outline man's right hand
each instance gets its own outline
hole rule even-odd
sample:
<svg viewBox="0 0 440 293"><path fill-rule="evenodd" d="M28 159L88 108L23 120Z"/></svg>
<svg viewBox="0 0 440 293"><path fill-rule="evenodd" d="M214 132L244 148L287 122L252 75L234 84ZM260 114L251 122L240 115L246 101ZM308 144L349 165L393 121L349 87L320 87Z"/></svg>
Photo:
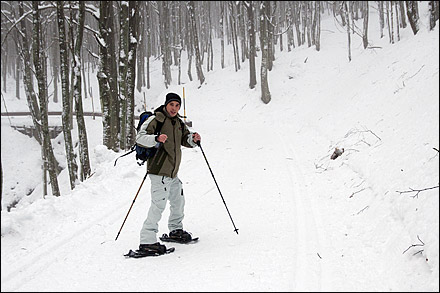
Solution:
<svg viewBox="0 0 440 293"><path fill-rule="evenodd" d="M161 143L163 143L167 140L167 136L166 134L162 134L158 136L156 140Z"/></svg>

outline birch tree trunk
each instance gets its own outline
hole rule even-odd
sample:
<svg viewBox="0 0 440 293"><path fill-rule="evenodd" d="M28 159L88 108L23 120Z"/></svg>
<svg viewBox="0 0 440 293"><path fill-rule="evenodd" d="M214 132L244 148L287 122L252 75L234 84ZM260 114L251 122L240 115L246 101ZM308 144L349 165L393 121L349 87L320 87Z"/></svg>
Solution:
<svg viewBox="0 0 440 293"><path fill-rule="evenodd" d="M44 55L43 48L41 48L41 37L40 39L41 32L40 23L39 1L32 1L33 13L33 58L36 76L38 84L38 93L40 105L42 129L43 149L43 158L47 160L44 162L47 166L52 190L52 195L58 197L60 194L57 177L57 166L54 155L49 133L48 120L48 110L47 77L47 73L43 70L47 67L43 63L47 59Z"/></svg>
<svg viewBox="0 0 440 293"><path fill-rule="evenodd" d="M75 103L76 118L78 129L79 143L80 173L79 177L80 181L83 181L89 177L91 173L90 160L89 161L88 144L87 133L84 119L82 101L82 92L81 63L82 65L81 51L83 36L85 16L85 1L79 1L79 12L77 33L74 50L74 74L73 95Z"/></svg>
<svg viewBox="0 0 440 293"><path fill-rule="evenodd" d="M112 137L110 113L112 94L110 89L109 78L107 74L109 70L108 66L109 62L108 45L107 46L108 34L109 29L107 24L108 20L108 11L107 6L111 4L104 1L100 1L99 20L99 28L100 36L96 37L99 49L99 66L97 74L101 104L103 129L103 144L112 150L114 145L112 141Z"/></svg>
<svg viewBox="0 0 440 293"><path fill-rule="evenodd" d="M116 65L117 59L115 54L114 35L115 30L113 22L114 12L111 1L100 1L99 22L99 31L100 35L97 39L100 57L99 69L97 74L99 86L102 111L103 131L103 143L110 149L117 151L119 148L118 138L120 117L119 116L119 104L117 87L117 72Z"/></svg>
<svg viewBox="0 0 440 293"><path fill-rule="evenodd" d="M159 21L160 25L159 28L161 55L162 53L162 73L164 77L164 81L166 89L170 85L172 80L170 67L172 62L171 59L170 41L169 36L170 35L169 28L169 6L168 1L160 1L156 3L158 3L159 9Z"/></svg>
<svg viewBox="0 0 440 293"><path fill-rule="evenodd" d="M364 17L363 22L363 46L365 50L368 46L368 27L369 9L369 3L368 1L364 1L364 5L363 10L364 8L363 17Z"/></svg>
<svg viewBox="0 0 440 293"><path fill-rule="evenodd" d="M205 79L203 72L200 53L198 36L195 19L195 14L194 1L188 1L188 10L190 22L190 28L193 38L193 42L195 50L196 64L197 75L201 85L204 83Z"/></svg>
<svg viewBox="0 0 440 293"><path fill-rule="evenodd" d="M260 5L260 41L262 61L261 62L261 90L262 94L261 99L265 104L269 103L271 99L268 82L268 71L267 67L268 59L268 31L267 29L268 25L268 21L267 14L270 7L269 1L262 1Z"/></svg>
<svg viewBox="0 0 440 293"><path fill-rule="evenodd" d="M406 1L407 12L408 20L413 31L414 35L416 35L419 29L419 19L417 1Z"/></svg>
<svg viewBox="0 0 440 293"><path fill-rule="evenodd" d="M321 2L319 1L318 0L315 4L315 17L316 25L314 39L315 46L317 51L320 51L320 41L321 23Z"/></svg>
<svg viewBox="0 0 440 293"><path fill-rule="evenodd" d="M344 1L343 8L344 6L344 12L343 12L347 28L348 44L348 55L349 63L351 60L351 41L350 26L349 13L347 5L347 1Z"/></svg>
<svg viewBox="0 0 440 293"><path fill-rule="evenodd" d="M230 21L231 24L232 38L233 53L234 59L235 71L237 72L240 68L238 52L237 37L236 30L235 11L234 6L234 1L228 1Z"/></svg>
<svg viewBox="0 0 440 293"><path fill-rule="evenodd" d="M255 33L254 16L255 12L254 5L253 1L244 1L244 4L246 8L247 12L248 19L247 20L247 25L249 37L249 65L250 79L249 86L252 90L254 88L257 82L256 79L256 66L255 62L256 54L256 38Z"/></svg>
<svg viewBox="0 0 440 293"><path fill-rule="evenodd" d="M127 80L127 119L126 123L127 135L126 143L131 146L135 143L135 133L134 118L135 96L136 68L136 54L138 42L138 24L139 20L138 15L138 5L139 5L137 1L129 1L129 52L128 57Z"/></svg>
<svg viewBox="0 0 440 293"><path fill-rule="evenodd" d="M77 176L77 172L78 168L75 157L74 152L71 133L71 111L70 94L69 85L68 62L68 54L66 40L64 18L64 1L57 1L57 16L59 36L60 55L61 71L62 97L63 104L62 119L66 156L71 189L74 189Z"/></svg>
<svg viewBox="0 0 440 293"><path fill-rule="evenodd" d="M221 51L221 65L222 69L225 68L224 57L224 48L225 50L224 41L224 9L225 3L224 1L220 1L220 33Z"/></svg>
<svg viewBox="0 0 440 293"><path fill-rule="evenodd" d="M128 86L127 73L128 69L129 25L129 1L121 1L120 10L120 28L119 57L119 94L120 102L121 124L121 128L120 145L121 149L127 149L131 146L127 146L127 106Z"/></svg>
<svg viewBox="0 0 440 293"><path fill-rule="evenodd" d="M23 68L24 70L23 79L27 102L31 115L34 126L37 134L36 139L43 148L42 132L41 125L41 116L36 94L33 87L33 82L32 80L33 74L31 69L32 67L30 51L30 47L28 42L26 22L20 22L22 39L21 46L21 54L23 61ZM24 6L23 1L19 1L19 17L22 17L24 14Z"/></svg>
<svg viewBox="0 0 440 293"><path fill-rule="evenodd" d="M433 30L436 24L436 22L439 18L439 2L437 1L429 1L430 23L430 30Z"/></svg>
<svg viewBox="0 0 440 293"><path fill-rule="evenodd" d="M380 38L383 38L384 36L383 30L384 28L384 18L383 5L383 1L378 1L378 9L380 24Z"/></svg>

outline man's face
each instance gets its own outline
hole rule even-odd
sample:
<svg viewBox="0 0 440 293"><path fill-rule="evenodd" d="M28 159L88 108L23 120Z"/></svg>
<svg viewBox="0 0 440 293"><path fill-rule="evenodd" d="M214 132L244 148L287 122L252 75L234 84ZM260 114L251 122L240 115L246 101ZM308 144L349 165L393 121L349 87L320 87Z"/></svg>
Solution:
<svg viewBox="0 0 440 293"><path fill-rule="evenodd" d="M179 103L175 101L172 101L166 105L166 109L168 113L171 117L175 117L180 109L180 103Z"/></svg>

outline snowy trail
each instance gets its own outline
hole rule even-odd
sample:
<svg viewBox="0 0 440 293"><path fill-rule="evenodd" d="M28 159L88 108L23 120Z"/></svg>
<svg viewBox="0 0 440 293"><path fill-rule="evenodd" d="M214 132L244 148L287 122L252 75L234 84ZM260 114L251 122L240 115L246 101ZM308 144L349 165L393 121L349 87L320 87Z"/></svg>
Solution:
<svg viewBox="0 0 440 293"><path fill-rule="evenodd" d="M296 217L295 226L296 230L295 233L297 240L297 251L298 259L296 268L297 278L296 291L310 290L317 291L321 291L322 275L319 252L321 249L319 235L322 234L318 230L315 221L315 212L316 208L310 198L310 196L304 176L301 170L301 163L295 154L295 148L282 137L291 131L284 131L284 133L278 133L287 161L287 167L289 171L292 190L292 196L294 203Z"/></svg>
<svg viewBox="0 0 440 293"><path fill-rule="evenodd" d="M284 141L262 141L261 134L270 130L267 125L240 124L237 132L237 123L227 124L215 134L227 138L225 151L224 146L207 141L203 147L217 181L240 234L236 235L220 196L199 149L185 149L181 175L187 200L185 226L202 239L197 244L187 245L173 244L177 252L166 256L136 260L126 259L122 256L128 249L137 247L139 230L147 211L149 198L149 178L145 182L117 242L114 239L142 179L144 168L133 166L131 170L124 171L130 183L111 177L111 161L100 177L109 189L119 184L133 185L122 195L113 195L111 200L95 208L95 217L92 221L90 213L78 214L76 220L82 225L75 231L59 229L55 231L58 237L48 238L47 244L13 260L7 260L14 268L8 270L8 274L2 277L2 288L10 290L61 290L66 287L80 291L84 290L84 283L88 284L87 290L170 290L177 287L183 290L212 290L230 280L231 284L230 290L293 290L310 289L319 290L321 286L321 270L317 253L319 249L318 231L313 218L313 203L309 200L300 165L293 153L292 147ZM167 207L161 220L159 233L167 233L166 222L169 212ZM161 274L170 274L177 276L165 284L154 280L162 280ZM246 132L246 151L239 150L244 146L240 137ZM239 160L244 163L238 168L229 161ZM273 182L263 186L257 183L262 180ZM102 274L108 276L108 282L102 283ZM149 283L133 281L143 279L148 276ZM120 278L126 278L127 282L121 283ZM280 268L279 262L288 263ZM291 182L287 187L281 182ZM126 162L117 162L125 167Z"/></svg>

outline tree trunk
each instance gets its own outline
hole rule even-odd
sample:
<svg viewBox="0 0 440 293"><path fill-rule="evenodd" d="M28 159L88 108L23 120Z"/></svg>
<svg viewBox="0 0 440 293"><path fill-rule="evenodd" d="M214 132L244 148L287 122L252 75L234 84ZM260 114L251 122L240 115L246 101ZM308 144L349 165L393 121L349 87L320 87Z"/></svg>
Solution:
<svg viewBox="0 0 440 293"><path fill-rule="evenodd" d="M32 1L33 13L33 59L35 68L35 72L38 84L38 93L40 105L42 129L43 148L42 152L44 153L43 158L47 160L43 162L47 165L52 191L52 195L58 197L60 194L57 177L57 166L54 155L49 133L48 120L48 111L47 76L47 72L44 72L46 59L43 48L41 48L41 40L40 36L41 34L40 23L39 1Z"/></svg>
<svg viewBox="0 0 440 293"><path fill-rule="evenodd" d="M83 181L89 177L91 173L90 161L89 159L88 144L87 133L84 119L82 101L82 93L81 63L82 65L81 50L83 37L85 14L85 1L79 1L79 10L77 34L74 49L74 78L73 93L75 104L76 117L78 129L79 143L80 173L79 180Z"/></svg>
<svg viewBox="0 0 440 293"><path fill-rule="evenodd" d="M321 2L319 1L318 0L315 4L315 18L316 22L315 35L314 37L315 41L315 46L317 51L320 51L320 41L321 23Z"/></svg>
<svg viewBox="0 0 440 293"><path fill-rule="evenodd" d="M248 19L247 21L247 25L249 37L249 65L250 79L249 86L252 90L254 88L257 82L256 81L256 66L255 62L256 54L256 38L255 34L254 15L254 1L245 1L244 4L246 6Z"/></svg>
<svg viewBox="0 0 440 293"><path fill-rule="evenodd" d="M98 45L99 49L100 59L99 69L97 74L99 86L102 111L103 131L103 144L107 146L107 148L117 151L119 148L118 143L119 121L119 103L117 89L117 78L114 76L117 74L116 65L117 60L116 59L114 46L114 28L113 19L114 15L112 3L111 1L100 1L99 22L99 30L101 39L97 38Z"/></svg>
<svg viewBox="0 0 440 293"><path fill-rule="evenodd" d="M262 1L260 7L260 41L262 61L261 62L261 93L262 91L261 99L265 104L269 103L271 99L268 82L268 71L267 67L268 59L268 28L267 30L268 24L268 19L267 14L270 7L269 1Z"/></svg>
<svg viewBox="0 0 440 293"><path fill-rule="evenodd" d="M194 1L188 1L188 11L190 22L190 27L191 33L193 37L193 42L195 50L196 64L197 75L201 85L204 83L205 79L203 72L200 53L198 36L195 19L195 14Z"/></svg>
<svg viewBox="0 0 440 293"><path fill-rule="evenodd" d="M363 20L363 37L362 35L363 41L363 46L365 50L368 46L368 27L369 9L369 3L368 1L364 1L364 5L363 10L364 8L363 15L364 19Z"/></svg>
<svg viewBox="0 0 440 293"><path fill-rule="evenodd" d="M396 27L397 41L400 41L400 31L399 26L400 28L399 22L400 24L399 16L399 12L398 8L397 1L394 1L393 3L395 7L396 19Z"/></svg>
<svg viewBox="0 0 440 293"><path fill-rule="evenodd" d="M430 23L430 30L433 30L436 24L436 22L439 18L439 2L437 1L429 1Z"/></svg>
<svg viewBox="0 0 440 293"><path fill-rule="evenodd" d="M351 40L350 27L349 14L347 5L347 1L344 1L344 16L347 28L348 44L348 55L349 63L351 60Z"/></svg>
<svg viewBox="0 0 440 293"><path fill-rule="evenodd" d="M74 189L77 176L77 169L78 169L75 158L71 133L71 109L68 70L68 55L65 31L63 1L57 1L57 15L59 35L60 56L61 70L62 96L63 104L62 121L67 163L71 189Z"/></svg>
<svg viewBox="0 0 440 293"><path fill-rule="evenodd" d="M224 1L220 1L220 32L221 50L221 65L222 69L225 68L224 57L224 48L225 50L224 41L224 9L225 3Z"/></svg>
<svg viewBox="0 0 440 293"><path fill-rule="evenodd" d="M131 147L126 145L127 139L127 122L127 107L128 85L127 75L128 69L129 34L129 1L121 1L120 10L120 28L119 57L119 86L120 108L121 118L120 145L121 149L127 149Z"/></svg>
<svg viewBox="0 0 440 293"><path fill-rule="evenodd" d="M236 29L235 12L234 5L236 4L232 3L235 1L230 1L228 2L230 10L229 11L231 27L232 35L232 42L234 59L235 71L238 71L240 68L238 52L237 38Z"/></svg>
<svg viewBox="0 0 440 293"><path fill-rule="evenodd" d="M129 1L129 46L127 78L127 120L126 124L127 134L127 138L126 143L131 146L135 143L135 133L134 118L135 96L136 68L136 54L138 42L138 31L137 31L139 19L138 14L138 5L139 5L137 1Z"/></svg>
<svg viewBox="0 0 440 293"><path fill-rule="evenodd" d="M383 1L378 1L378 10L380 22L380 38L383 38L384 36L383 30L384 28L384 18L383 5Z"/></svg>
<svg viewBox="0 0 440 293"><path fill-rule="evenodd" d="M151 9L149 2L147 2L146 5L146 16L147 20L146 37L146 63L146 75L147 89L150 89L151 85L150 84L150 62L149 62L151 54L151 28L150 30L151 24L150 26L151 20L151 13L150 9Z"/></svg>
<svg viewBox="0 0 440 293"><path fill-rule="evenodd" d="M21 47L21 55L23 59L23 70L24 68L23 80L27 101L28 106L30 111L34 126L36 130L37 136L36 138L40 145L43 145L41 134L42 133L40 120L41 116L36 94L33 87L33 83L32 79L33 75L31 69L32 67L30 51L30 47L28 42L27 33L26 22L20 22L21 28L21 34L22 38ZM22 17L24 14L23 1L19 1L19 17Z"/></svg>
<svg viewBox="0 0 440 293"><path fill-rule="evenodd" d="M160 1L156 3L158 3L159 9L159 18L160 26L159 24L160 45L162 57L162 73L164 77L164 82L167 89L170 84L172 80L170 67L171 65L171 56L169 36L170 35L169 28L169 12L168 1Z"/></svg>
<svg viewBox="0 0 440 293"><path fill-rule="evenodd" d="M419 23L418 6L417 1L406 1L407 14L408 20L413 31L414 35L416 35L419 29Z"/></svg>
<svg viewBox="0 0 440 293"><path fill-rule="evenodd" d="M107 74L109 65L108 40L108 31L109 29L108 24L109 12L107 7L112 4L105 1L100 1L99 21L98 19L99 25L100 38L96 38L99 49L99 66L97 74L101 104L103 129L103 143L107 148L112 149L114 148L114 143L112 140L111 119L110 114L111 116L112 94L110 88L109 78Z"/></svg>

